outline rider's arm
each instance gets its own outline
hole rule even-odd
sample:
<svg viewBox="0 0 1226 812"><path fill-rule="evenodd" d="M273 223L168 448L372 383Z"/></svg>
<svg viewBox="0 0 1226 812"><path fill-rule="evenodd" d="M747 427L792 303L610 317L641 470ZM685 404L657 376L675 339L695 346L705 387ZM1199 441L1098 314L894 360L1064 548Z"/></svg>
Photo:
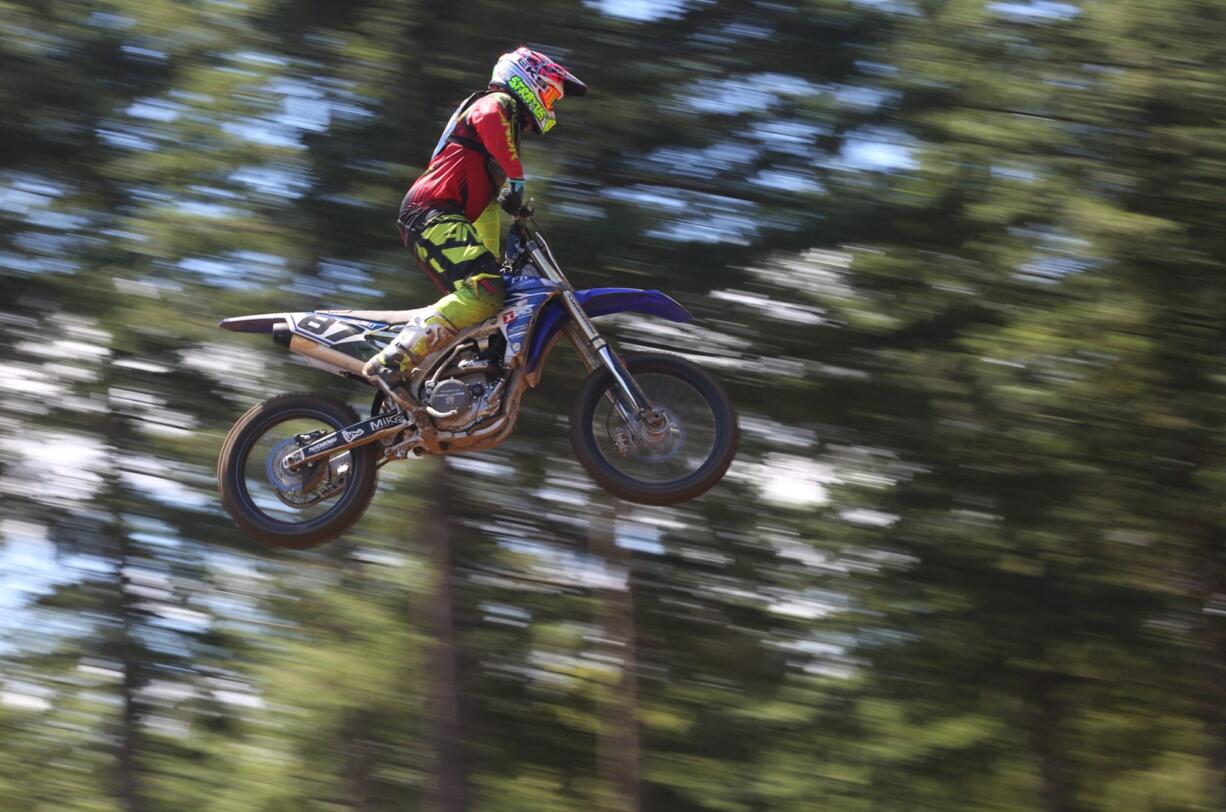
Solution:
<svg viewBox="0 0 1226 812"><path fill-rule="evenodd" d="M524 179L524 171L518 155L514 133L514 103L509 97L505 97L505 102L497 98L492 99L495 103L474 105L469 119L482 143L513 185L522 186Z"/></svg>

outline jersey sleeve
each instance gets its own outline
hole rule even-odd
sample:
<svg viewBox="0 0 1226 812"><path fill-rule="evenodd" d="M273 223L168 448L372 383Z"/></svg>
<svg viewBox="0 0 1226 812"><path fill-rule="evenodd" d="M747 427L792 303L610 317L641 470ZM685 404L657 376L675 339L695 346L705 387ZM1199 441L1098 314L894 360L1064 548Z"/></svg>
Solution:
<svg viewBox="0 0 1226 812"><path fill-rule="evenodd" d="M509 180L524 180L524 171L518 155L518 151L515 141L513 117L515 113L513 103L508 97L499 98L499 94L491 94L472 106L469 115L469 121L475 130L479 139L506 175Z"/></svg>

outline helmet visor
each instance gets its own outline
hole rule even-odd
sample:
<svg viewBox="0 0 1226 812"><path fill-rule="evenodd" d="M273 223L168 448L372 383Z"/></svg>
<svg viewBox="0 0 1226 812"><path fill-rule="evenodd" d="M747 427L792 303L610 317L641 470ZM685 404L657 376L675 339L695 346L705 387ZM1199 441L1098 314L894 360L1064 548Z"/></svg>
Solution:
<svg viewBox="0 0 1226 812"><path fill-rule="evenodd" d="M552 111L557 100L561 98L562 94L561 90L554 86L549 85L541 92L539 98L546 110Z"/></svg>

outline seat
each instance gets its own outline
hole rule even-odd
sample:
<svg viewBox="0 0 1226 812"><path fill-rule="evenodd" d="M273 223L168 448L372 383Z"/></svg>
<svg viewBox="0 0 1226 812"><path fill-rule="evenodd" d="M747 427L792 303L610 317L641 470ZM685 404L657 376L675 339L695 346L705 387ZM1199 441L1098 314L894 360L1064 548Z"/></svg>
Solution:
<svg viewBox="0 0 1226 812"><path fill-rule="evenodd" d="M341 316L361 320L379 322L391 325L404 324L411 320L420 311L428 309L424 307L408 310L321 310L316 312L323 315Z"/></svg>

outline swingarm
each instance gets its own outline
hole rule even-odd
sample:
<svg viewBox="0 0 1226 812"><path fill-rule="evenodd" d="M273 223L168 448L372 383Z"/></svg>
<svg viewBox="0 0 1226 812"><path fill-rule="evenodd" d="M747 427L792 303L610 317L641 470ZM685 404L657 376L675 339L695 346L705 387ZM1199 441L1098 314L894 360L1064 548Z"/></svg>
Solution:
<svg viewBox="0 0 1226 812"><path fill-rule="evenodd" d="M287 469L294 470L330 456L338 452L357 447L392 435L409 428L413 425L405 414L399 412L377 415L328 434L315 438L309 444L289 454L285 459Z"/></svg>

